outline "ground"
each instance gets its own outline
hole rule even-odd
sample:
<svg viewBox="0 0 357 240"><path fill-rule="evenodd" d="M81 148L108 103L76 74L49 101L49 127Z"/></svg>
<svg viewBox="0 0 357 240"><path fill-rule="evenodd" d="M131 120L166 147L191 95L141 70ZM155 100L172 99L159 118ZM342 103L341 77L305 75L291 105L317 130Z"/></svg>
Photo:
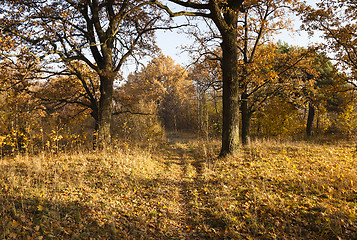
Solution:
<svg viewBox="0 0 357 240"><path fill-rule="evenodd" d="M218 159L219 143L215 141L205 141L176 137L171 135L167 141L157 144L149 143L139 147L128 144L103 152L44 153L37 156L20 155L13 157L3 157L0 162L0 239L357 239L357 161L357 153L352 143L334 144L322 144L269 141L254 142L249 146L241 149L237 155Z"/></svg>

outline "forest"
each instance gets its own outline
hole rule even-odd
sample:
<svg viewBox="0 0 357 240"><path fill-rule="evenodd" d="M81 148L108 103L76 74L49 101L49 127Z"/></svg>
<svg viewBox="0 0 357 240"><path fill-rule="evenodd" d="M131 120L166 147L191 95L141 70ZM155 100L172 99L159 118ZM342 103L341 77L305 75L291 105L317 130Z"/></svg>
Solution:
<svg viewBox="0 0 357 240"><path fill-rule="evenodd" d="M203 239L357 239L357 52L357 3L349 0L319 0L306 2L295 0L0 0L0 238L33 240L52 239ZM179 43L191 59L186 66L163 53L157 40L164 31L177 31L191 41ZM290 32L303 46L294 45L277 38L282 31ZM322 40L308 44L298 33L303 31Z"/></svg>

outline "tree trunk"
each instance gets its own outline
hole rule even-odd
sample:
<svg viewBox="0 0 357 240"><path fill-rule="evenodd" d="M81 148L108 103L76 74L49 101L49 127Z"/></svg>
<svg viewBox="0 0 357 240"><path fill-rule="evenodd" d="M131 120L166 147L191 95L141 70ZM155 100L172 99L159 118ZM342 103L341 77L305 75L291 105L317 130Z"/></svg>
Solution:
<svg viewBox="0 0 357 240"><path fill-rule="evenodd" d="M209 113L208 104L206 100L205 102L206 108L205 106L206 114L206 139L208 142L209 138Z"/></svg>
<svg viewBox="0 0 357 240"><path fill-rule="evenodd" d="M239 146L239 83L238 79L239 75L238 64L238 51L236 27L238 19L235 13L225 13L225 21L231 26L233 26L232 29L227 29L222 35L222 41L221 45L222 49L222 61L221 65L223 78L223 118L222 141L222 146L220 154L220 158L230 154L232 154L238 150Z"/></svg>
<svg viewBox="0 0 357 240"><path fill-rule="evenodd" d="M106 149L109 145L111 142L111 132L112 110L113 90L113 86L114 78L110 76L106 75L102 76L100 76L101 85L100 86L100 92L101 94L99 104L99 115L98 138L98 147L101 149Z"/></svg>
<svg viewBox="0 0 357 240"><path fill-rule="evenodd" d="M320 113L321 112L317 111L316 116L316 121L315 134L319 134L320 130Z"/></svg>
<svg viewBox="0 0 357 240"><path fill-rule="evenodd" d="M248 96L244 91L241 96L241 120L242 118L241 125L242 123L241 130L241 139L242 145L247 145L249 142L250 133L249 129L250 127L250 117L251 115L248 109Z"/></svg>
<svg viewBox="0 0 357 240"><path fill-rule="evenodd" d="M92 110L91 115L95 121L94 129L92 137L92 146L93 150L96 150L98 146L98 138L99 122L99 118L98 109L94 110Z"/></svg>
<svg viewBox="0 0 357 240"><path fill-rule="evenodd" d="M206 127L208 123L207 120L207 116L206 116L208 108L207 107L207 100L206 95L204 92L202 95L201 102L202 100L201 107L201 132L202 136L207 136L208 134L207 128Z"/></svg>
<svg viewBox="0 0 357 240"><path fill-rule="evenodd" d="M201 97L198 97L197 106L197 120L199 129L199 133L200 135L202 130L201 117Z"/></svg>
<svg viewBox="0 0 357 240"><path fill-rule="evenodd" d="M309 104L308 117L307 116L306 132L307 138L310 138L312 136L312 132L313 124L315 113L315 109L314 105L310 102Z"/></svg>

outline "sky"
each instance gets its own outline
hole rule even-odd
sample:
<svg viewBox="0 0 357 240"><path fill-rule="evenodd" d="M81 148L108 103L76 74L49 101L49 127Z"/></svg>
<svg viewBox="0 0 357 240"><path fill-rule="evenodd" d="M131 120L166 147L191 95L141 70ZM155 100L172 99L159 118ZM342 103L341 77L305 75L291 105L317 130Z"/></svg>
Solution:
<svg viewBox="0 0 357 240"><path fill-rule="evenodd" d="M170 57L175 60L176 63L180 64L184 67L186 67L192 63L192 60L188 53L182 50L182 46L192 44L193 40L189 38L189 36L176 29L177 30L158 31L156 34L157 39L157 43L163 54ZM300 19L295 16L291 16L294 32L284 31L280 34L274 37L274 42L280 41L288 43L289 45L296 46L307 47L317 42L321 42L323 41L319 35L309 36L307 32L299 31L301 23ZM129 73L136 71L136 65L132 63L129 63L123 67L123 76L125 80ZM174 19L174 23L179 24L183 24L185 21L184 17L178 17ZM313 5L320 0L309 0L309 4ZM143 64L147 63L149 59L143 60Z"/></svg>
<svg viewBox="0 0 357 240"><path fill-rule="evenodd" d="M182 45L186 45L192 42L186 35L182 33L181 34L176 30L172 30L174 31L169 31L157 33L157 41L158 45L161 49L164 55L170 56L172 58L178 63L184 66L190 64L190 59L189 54L182 51ZM321 42L320 36L309 36L307 32L299 31L295 33L285 31L280 34L276 36L273 41L278 42L276 41L280 40L289 44L289 45L307 47L314 44L316 42ZM296 29L298 29L301 23L297 22L294 24Z"/></svg>
<svg viewBox="0 0 357 240"><path fill-rule="evenodd" d="M173 30L171 31L161 31L156 34L158 46L160 47L164 55L170 56L172 58L178 63L186 67L191 61L189 54L182 51L181 45L186 45L192 43L192 40L186 35L182 33L180 34L179 30ZM300 26L302 22L296 17L292 15L292 19L294 27L295 33L284 31L280 35L275 36L274 41L276 42L280 40L294 46L308 47L316 42L321 42L322 40L318 34L311 37L308 33L303 31L299 31ZM314 5L319 0L310 0L309 3Z"/></svg>

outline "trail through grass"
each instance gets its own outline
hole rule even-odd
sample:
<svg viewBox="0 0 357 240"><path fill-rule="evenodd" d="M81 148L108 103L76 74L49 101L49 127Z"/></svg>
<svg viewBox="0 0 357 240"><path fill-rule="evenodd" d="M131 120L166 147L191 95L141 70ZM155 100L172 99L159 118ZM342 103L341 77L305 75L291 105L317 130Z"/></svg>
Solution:
<svg viewBox="0 0 357 240"><path fill-rule="evenodd" d="M324 145L301 143L257 142L243 149L237 155L222 159L217 159L218 143L176 138L152 148L130 148L126 147L106 152L80 152L68 154L29 156L19 156L0 159L0 239L193 239L357 239L357 154L352 144Z"/></svg>

